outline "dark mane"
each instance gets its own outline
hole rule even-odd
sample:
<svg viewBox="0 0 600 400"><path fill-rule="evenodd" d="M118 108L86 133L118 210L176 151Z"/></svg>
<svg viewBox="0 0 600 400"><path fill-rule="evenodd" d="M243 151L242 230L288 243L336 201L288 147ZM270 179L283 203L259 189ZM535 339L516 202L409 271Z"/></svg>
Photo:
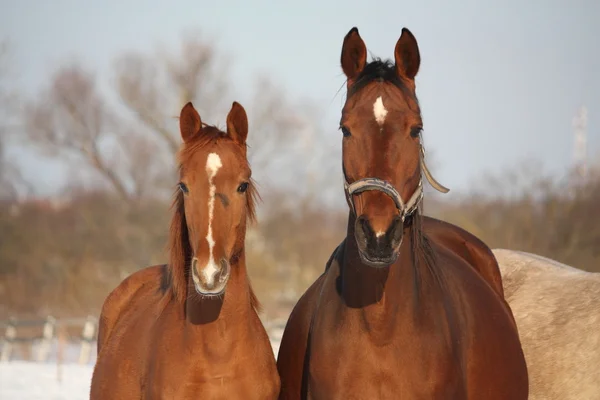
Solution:
<svg viewBox="0 0 600 400"><path fill-rule="evenodd" d="M185 214L183 193L177 187L172 205L173 215L170 227L168 248L169 252L169 283L175 297L179 302L184 302L186 298L189 275L189 267L192 257L192 250L189 242L188 229ZM210 144L233 140L224 132L213 126L205 125L202 130L191 142L183 145L178 154L179 168L180 174L184 165L197 151ZM256 222L255 203L260 197L253 180L250 178L246 201L247 213L247 220L252 223ZM251 306L259 312L260 305L248 279ZM242 239L242 247L244 242Z"/></svg>
<svg viewBox="0 0 600 400"><path fill-rule="evenodd" d="M429 239L423 230L422 226L423 222L423 216L421 206L405 222L412 225L411 234L411 249L413 264L416 267L422 263L426 270L441 287L445 285L444 273L436 265L436 254ZM422 280L419 273L419 268L415 268L416 273L415 292L418 296L419 291L418 289L422 283Z"/></svg>
<svg viewBox="0 0 600 400"><path fill-rule="evenodd" d="M397 75L395 64L390 60L383 60L379 58L373 58L373 60L366 65L353 84L348 89L347 94L347 98L349 98L358 92L370 83L375 81L382 82L387 82L392 84L402 91L405 95L413 100L418 105L418 100L414 91Z"/></svg>

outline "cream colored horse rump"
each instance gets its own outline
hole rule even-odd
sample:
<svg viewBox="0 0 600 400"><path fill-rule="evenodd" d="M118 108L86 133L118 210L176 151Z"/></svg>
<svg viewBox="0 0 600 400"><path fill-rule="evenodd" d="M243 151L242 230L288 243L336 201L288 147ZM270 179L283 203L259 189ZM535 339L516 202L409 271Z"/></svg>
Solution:
<svg viewBox="0 0 600 400"><path fill-rule="evenodd" d="M506 299L512 310L516 320L529 371L530 400L600 400L600 273L586 272L537 255L524 252L500 249L493 250L500 267Z"/></svg>

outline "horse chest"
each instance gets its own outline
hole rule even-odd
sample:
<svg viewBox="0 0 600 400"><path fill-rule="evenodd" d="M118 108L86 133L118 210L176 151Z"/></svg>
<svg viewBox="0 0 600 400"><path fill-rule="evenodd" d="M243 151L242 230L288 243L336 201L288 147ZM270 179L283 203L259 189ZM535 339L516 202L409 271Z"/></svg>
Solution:
<svg viewBox="0 0 600 400"><path fill-rule="evenodd" d="M217 376L209 378L193 378L182 383L178 386L172 388L173 397L165 396L163 398L190 399L270 399L276 399L279 393L279 387L274 380L264 376L254 376L249 374L238 376Z"/></svg>
<svg viewBox="0 0 600 400"><path fill-rule="evenodd" d="M418 346L412 349L390 346L378 347L366 345L360 340L332 343L326 348L315 343L315 347L311 349L311 355L309 367L309 390L312 399L363 399L367 398L388 399L408 398L413 399L436 399L451 398L456 399L461 397L445 397L450 394L456 395L464 390L457 368L448 356L442 352L430 352Z"/></svg>
<svg viewBox="0 0 600 400"><path fill-rule="evenodd" d="M443 399L447 398L462 399L465 389L460 367L452 356L449 348L429 340L428 334L404 327L393 329L383 329L384 333L374 334L363 331L362 318L338 319L336 323L332 323L333 318L316 318L311 337L308 377L309 398L316 400L325 399L363 399L367 398L388 399ZM419 337L423 340L414 340Z"/></svg>
<svg viewBox="0 0 600 400"><path fill-rule="evenodd" d="M270 368L271 360L263 359L256 357L253 363L239 362L249 358L244 355L238 355L227 362L212 363L208 361L199 362L197 357L192 354L171 369L160 363L151 367L152 371L147 375L154 378L152 382L148 382L146 392L146 399L163 399L173 398L185 400L192 399L276 399L279 392L279 380L275 367Z"/></svg>

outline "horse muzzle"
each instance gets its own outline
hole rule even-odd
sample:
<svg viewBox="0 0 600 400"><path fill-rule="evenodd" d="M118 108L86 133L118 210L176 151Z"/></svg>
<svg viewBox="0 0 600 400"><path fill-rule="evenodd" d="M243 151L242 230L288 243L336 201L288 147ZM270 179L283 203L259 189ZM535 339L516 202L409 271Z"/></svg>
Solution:
<svg viewBox="0 0 600 400"><path fill-rule="evenodd" d="M217 264L214 259L209 259L205 265L201 267L198 260L195 256L192 261L192 266L191 270L193 283L197 293L203 296L218 296L224 292L229 278L231 269L230 264L225 258L221 258Z"/></svg>
<svg viewBox="0 0 600 400"><path fill-rule="evenodd" d="M355 226L355 237L360 256L363 263L371 267L380 268L388 267L398 259L403 236L404 220L402 216L398 216L393 219L386 232L374 232L371 224L369 220L365 215L361 215L356 219Z"/></svg>

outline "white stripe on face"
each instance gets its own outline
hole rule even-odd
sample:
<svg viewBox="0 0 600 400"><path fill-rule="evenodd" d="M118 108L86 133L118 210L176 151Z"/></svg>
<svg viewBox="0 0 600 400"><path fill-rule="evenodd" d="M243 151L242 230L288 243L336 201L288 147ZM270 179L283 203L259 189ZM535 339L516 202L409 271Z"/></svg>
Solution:
<svg viewBox="0 0 600 400"><path fill-rule="evenodd" d="M208 223L208 230L206 238L209 249L209 256L208 263L201 271L204 275L205 280L207 284L212 284L215 275L219 268L213 257L213 248L215 244L212 233L212 223L214 215L214 207L216 191L216 187L213 182L213 180L222 165L221 159L217 153L210 153L207 158L206 167L206 171L208 175L209 185L209 195L208 210L209 214Z"/></svg>

